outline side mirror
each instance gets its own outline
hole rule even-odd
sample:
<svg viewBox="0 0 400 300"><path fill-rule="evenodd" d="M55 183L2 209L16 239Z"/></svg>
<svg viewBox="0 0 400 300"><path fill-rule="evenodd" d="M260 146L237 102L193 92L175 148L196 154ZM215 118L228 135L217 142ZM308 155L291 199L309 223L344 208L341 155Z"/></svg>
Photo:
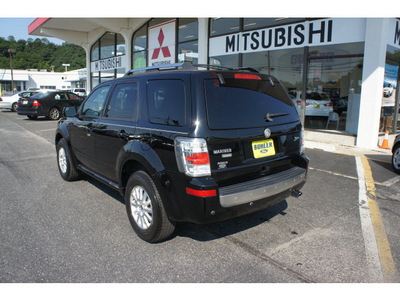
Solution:
<svg viewBox="0 0 400 300"><path fill-rule="evenodd" d="M66 117L76 117L77 115L77 111L75 106L67 106L69 107L64 107L62 111L62 115Z"/></svg>

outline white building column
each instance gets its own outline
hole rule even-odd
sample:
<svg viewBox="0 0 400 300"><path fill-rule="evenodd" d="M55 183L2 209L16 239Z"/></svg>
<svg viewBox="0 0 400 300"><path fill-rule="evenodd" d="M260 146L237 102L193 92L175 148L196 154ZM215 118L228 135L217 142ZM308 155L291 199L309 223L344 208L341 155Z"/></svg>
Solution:
<svg viewBox="0 0 400 300"><path fill-rule="evenodd" d="M208 62L208 18L199 18L198 21L198 63L201 64L207 64Z"/></svg>
<svg viewBox="0 0 400 300"><path fill-rule="evenodd" d="M360 106L356 146L362 148L373 149L377 147L378 143L379 126L381 111L381 105L383 94L383 87L385 67L386 54L388 30L388 19L380 18L367 18L366 25L366 29L362 83Z"/></svg>

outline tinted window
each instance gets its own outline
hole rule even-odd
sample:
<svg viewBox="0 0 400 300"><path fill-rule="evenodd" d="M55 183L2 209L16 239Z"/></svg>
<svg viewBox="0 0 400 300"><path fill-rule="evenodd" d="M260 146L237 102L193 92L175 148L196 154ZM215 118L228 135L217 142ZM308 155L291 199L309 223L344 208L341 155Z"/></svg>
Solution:
<svg viewBox="0 0 400 300"><path fill-rule="evenodd" d="M94 91L87 100L84 104L81 115L84 116L95 117L99 116L105 104L105 101L107 97L110 86L103 86Z"/></svg>
<svg viewBox="0 0 400 300"><path fill-rule="evenodd" d="M292 102L282 87L277 84L272 88L269 81L249 80L230 80L226 79L226 85L221 86L213 80L205 80L205 85L207 109L208 123L210 129L234 129L258 127L264 127L268 125L274 125L298 121L298 116ZM265 117L268 112L271 116L272 121L267 122Z"/></svg>
<svg viewBox="0 0 400 300"><path fill-rule="evenodd" d="M66 100L68 99L65 93L57 93L56 95L55 93L54 99L57 100Z"/></svg>
<svg viewBox="0 0 400 300"><path fill-rule="evenodd" d="M80 99L79 96L73 93L67 93L70 100L71 99Z"/></svg>
<svg viewBox="0 0 400 300"><path fill-rule="evenodd" d="M128 84L121 84L116 86L113 93L110 101L107 107L106 117L116 119L131 120L133 117L136 109L137 97L137 83L130 83Z"/></svg>
<svg viewBox="0 0 400 300"><path fill-rule="evenodd" d="M180 80L155 80L148 82L148 105L149 119L151 123L175 126L183 126L186 120L185 115L186 108L185 97L185 89L184 82Z"/></svg>

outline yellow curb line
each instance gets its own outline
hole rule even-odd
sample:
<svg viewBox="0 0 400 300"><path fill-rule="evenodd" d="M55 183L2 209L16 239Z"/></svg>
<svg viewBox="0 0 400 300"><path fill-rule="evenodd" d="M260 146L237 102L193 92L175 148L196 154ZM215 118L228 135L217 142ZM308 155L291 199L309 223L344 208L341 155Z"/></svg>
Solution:
<svg viewBox="0 0 400 300"><path fill-rule="evenodd" d="M379 255L382 266L384 273L385 279L390 282L399 280L398 275L392 255L389 242L387 237L382 219L381 220L379 209L376 201L375 186L370 166L366 157L362 155L361 159L364 171L365 181L367 192L368 204L370 211L371 220L375 234Z"/></svg>

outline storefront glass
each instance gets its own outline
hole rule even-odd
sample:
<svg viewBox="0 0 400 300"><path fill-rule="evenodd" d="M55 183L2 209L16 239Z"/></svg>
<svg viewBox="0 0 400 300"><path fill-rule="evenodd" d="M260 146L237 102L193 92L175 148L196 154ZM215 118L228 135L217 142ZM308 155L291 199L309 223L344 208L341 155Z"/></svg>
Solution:
<svg viewBox="0 0 400 300"><path fill-rule="evenodd" d="M309 65L307 77L307 90L316 94L308 100L317 100L316 95L327 100L329 99L332 103L317 103L314 101L310 101L306 109L305 127L312 129L326 129L343 131L355 135L357 131L359 108L361 97L362 68L363 62L363 54L364 43L356 43L352 44L344 44L309 48ZM331 105L333 112L338 115L331 118L339 121L327 124L329 115L329 105Z"/></svg>
<svg viewBox="0 0 400 300"><path fill-rule="evenodd" d="M400 82L400 50L388 45L387 50L384 81L383 92L380 126L380 132L384 133L384 132L388 131L391 133L395 133L400 131L400 110L399 105L400 99L398 91L398 86Z"/></svg>
<svg viewBox="0 0 400 300"><path fill-rule="evenodd" d="M125 41L122 35L117 33L107 32L92 46L91 53L91 87L92 89L98 84L102 82L122 76L126 70L124 65L125 53Z"/></svg>

